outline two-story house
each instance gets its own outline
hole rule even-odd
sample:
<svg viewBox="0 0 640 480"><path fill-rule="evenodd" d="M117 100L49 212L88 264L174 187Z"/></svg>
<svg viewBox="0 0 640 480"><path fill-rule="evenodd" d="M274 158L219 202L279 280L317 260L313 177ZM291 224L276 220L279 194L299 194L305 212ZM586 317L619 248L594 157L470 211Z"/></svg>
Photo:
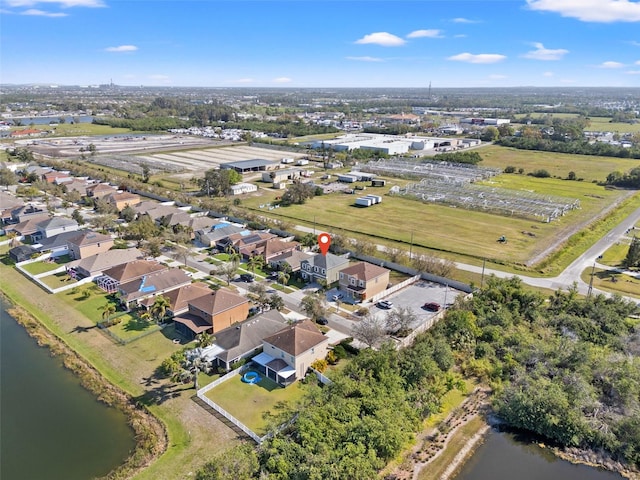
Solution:
<svg viewBox="0 0 640 480"><path fill-rule="evenodd" d="M121 283L118 289L118 296L121 303L128 309L137 308L143 300L166 293L191 283L191 277L181 269L177 268L171 268L157 271L140 277L125 283Z"/></svg>
<svg viewBox="0 0 640 480"><path fill-rule="evenodd" d="M44 238L50 238L65 232L73 232L79 230L79 224L73 219L62 217L51 217L40 221L37 225L37 232L31 235L33 241L38 241Z"/></svg>
<svg viewBox="0 0 640 480"><path fill-rule="evenodd" d="M174 317L176 330L188 338L193 338L202 332L215 333L247 318L249 310L249 300L225 288L223 288L188 302L188 311Z"/></svg>
<svg viewBox="0 0 640 480"><path fill-rule="evenodd" d="M358 262L340 271L339 276L339 288L349 293L354 299L363 301L372 297L384 291L388 287L390 271L387 269L376 265L364 262Z"/></svg>
<svg viewBox="0 0 640 480"><path fill-rule="evenodd" d="M297 379L304 377L308 369L316 360L325 358L328 352L329 338L322 334L311 320L304 320L288 326L263 339L263 352L252 359L258 366L258 370L274 381L283 386L291 384Z"/></svg>
<svg viewBox="0 0 640 480"><path fill-rule="evenodd" d="M160 271L166 270L169 268L156 261L152 261L141 259L112 267L104 271L102 275L95 280L99 287L109 293L113 293L119 290L120 285Z"/></svg>
<svg viewBox="0 0 640 480"><path fill-rule="evenodd" d="M77 235L67 240L69 251L69 255L74 259L83 259L109 250L114 246L114 241L111 236L95 232L91 230L85 230Z"/></svg>
<svg viewBox="0 0 640 480"><path fill-rule="evenodd" d="M339 272L348 266L349 262L348 258L328 253L325 256L319 253L300 262L300 270L302 278L309 283L316 282L325 282L328 286L339 280Z"/></svg>

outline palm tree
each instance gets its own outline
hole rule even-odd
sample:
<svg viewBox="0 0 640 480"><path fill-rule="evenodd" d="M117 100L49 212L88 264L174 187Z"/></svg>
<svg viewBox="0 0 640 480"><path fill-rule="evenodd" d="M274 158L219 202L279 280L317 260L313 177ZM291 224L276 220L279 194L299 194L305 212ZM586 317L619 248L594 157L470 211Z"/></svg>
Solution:
<svg viewBox="0 0 640 480"><path fill-rule="evenodd" d="M278 272L278 282L282 284L283 288L287 282L288 282L290 278L290 273L285 270L283 270Z"/></svg>
<svg viewBox="0 0 640 480"><path fill-rule="evenodd" d="M102 320L107 320L117 311L116 306L112 303L107 303L98 309L102 310Z"/></svg>
<svg viewBox="0 0 640 480"><path fill-rule="evenodd" d="M155 298L154 302L151 307L150 312L154 319L159 323L163 320L166 313L167 308L171 306L169 299L163 296L164 295L160 295Z"/></svg>
<svg viewBox="0 0 640 480"><path fill-rule="evenodd" d="M205 331L200 334L196 337L196 341L197 347L201 348L205 348L208 346L212 345L215 340L215 337L211 334Z"/></svg>
<svg viewBox="0 0 640 480"><path fill-rule="evenodd" d="M258 254L254 254L249 257L247 264L252 273L255 275L255 269L264 266L264 257Z"/></svg>
<svg viewBox="0 0 640 480"><path fill-rule="evenodd" d="M236 251L233 245L234 244L229 244L225 249L225 253L227 253L229 257L229 261L232 262L239 262L241 258L239 252Z"/></svg>

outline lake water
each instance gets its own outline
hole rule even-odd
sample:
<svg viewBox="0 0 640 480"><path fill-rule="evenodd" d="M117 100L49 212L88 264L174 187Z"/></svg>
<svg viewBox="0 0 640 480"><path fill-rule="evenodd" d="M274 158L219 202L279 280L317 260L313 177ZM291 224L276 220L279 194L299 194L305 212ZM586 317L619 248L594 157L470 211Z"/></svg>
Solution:
<svg viewBox="0 0 640 480"><path fill-rule="evenodd" d="M59 359L50 356L47 349L39 347L20 325L6 313L6 305L0 303L0 479L7 480L85 480L104 475L123 462L134 445L133 433L126 423L125 415L97 401L61 363Z"/></svg>
<svg viewBox="0 0 640 480"><path fill-rule="evenodd" d="M492 429L485 438L483 443L465 464L454 480L505 480L509 479L526 480L623 480L622 475L584 465L576 465L558 458L550 451L541 447L535 442L512 433L502 432Z"/></svg>

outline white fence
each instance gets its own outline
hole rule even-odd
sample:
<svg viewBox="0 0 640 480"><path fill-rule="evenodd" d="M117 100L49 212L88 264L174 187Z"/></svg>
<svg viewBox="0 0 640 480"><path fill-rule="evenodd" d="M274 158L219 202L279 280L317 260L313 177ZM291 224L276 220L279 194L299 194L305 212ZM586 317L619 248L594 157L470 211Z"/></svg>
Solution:
<svg viewBox="0 0 640 480"><path fill-rule="evenodd" d="M261 437L259 436L236 418L210 399L205 395L208 391L214 388L224 382L241 374L249 368L249 364L246 364L238 369L231 371L213 382L198 390L197 394L198 398L210 407L223 416L237 427L257 443L261 444L267 436Z"/></svg>
<svg viewBox="0 0 640 480"><path fill-rule="evenodd" d="M421 279L421 275L414 275L414 276L395 285L374 296L366 300L369 302L374 303L381 298L385 297Z"/></svg>

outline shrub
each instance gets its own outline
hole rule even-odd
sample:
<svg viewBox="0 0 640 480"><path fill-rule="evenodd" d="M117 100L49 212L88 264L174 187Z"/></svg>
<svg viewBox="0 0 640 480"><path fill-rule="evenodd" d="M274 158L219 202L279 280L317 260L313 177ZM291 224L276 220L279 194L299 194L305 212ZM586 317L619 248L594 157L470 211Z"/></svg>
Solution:
<svg viewBox="0 0 640 480"><path fill-rule="evenodd" d="M551 175L547 170L543 169L539 169L534 171L530 174L530 175L537 178L547 178L551 177Z"/></svg>
<svg viewBox="0 0 640 480"><path fill-rule="evenodd" d="M513 166L507 166L506 168L505 166L504 173L506 173L511 174L516 172L516 168Z"/></svg>
<svg viewBox="0 0 640 480"><path fill-rule="evenodd" d="M322 373L328 368L328 364L327 360L323 359L318 359L311 364L311 367L318 371Z"/></svg>

